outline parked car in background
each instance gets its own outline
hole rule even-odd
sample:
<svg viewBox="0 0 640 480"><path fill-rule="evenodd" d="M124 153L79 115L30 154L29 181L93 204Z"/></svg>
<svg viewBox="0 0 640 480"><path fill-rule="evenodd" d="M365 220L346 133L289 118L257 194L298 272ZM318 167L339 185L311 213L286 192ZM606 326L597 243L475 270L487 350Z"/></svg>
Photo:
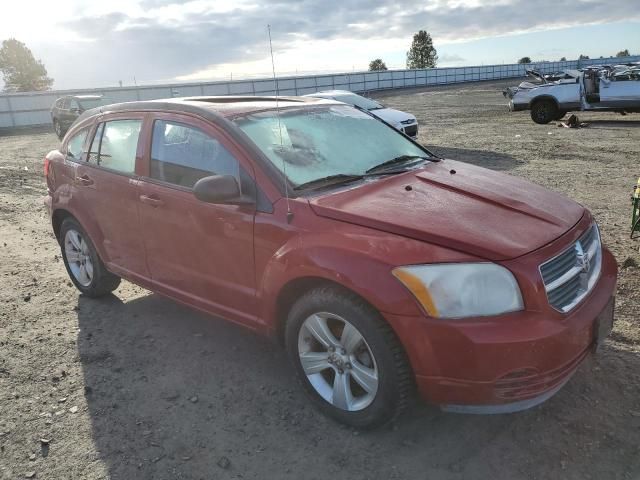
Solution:
<svg viewBox="0 0 640 480"><path fill-rule="evenodd" d="M51 117L54 130L58 138L62 139L69 128L78 117L86 111L109 102L102 95L68 95L57 99L54 103L51 109Z"/></svg>
<svg viewBox="0 0 640 480"><path fill-rule="evenodd" d="M339 90L332 90L305 95L305 96L334 100L353 105L368 111L373 115L383 120L412 138L416 139L418 134L418 123L414 115L386 107L379 103L371 99L361 96L349 91Z"/></svg>
<svg viewBox="0 0 640 480"><path fill-rule="evenodd" d="M583 71L567 70L564 77L554 81L549 81L538 72L528 70L528 74L538 79L540 83L523 82L517 87L509 87L503 91L503 95L509 98L509 109L513 111L530 110L532 120L540 125L563 118L568 111L609 111L623 113L640 112L640 64L631 64L612 67L587 67Z"/></svg>
<svg viewBox="0 0 640 480"><path fill-rule="evenodd" d="M481 413L513 412L537 405L556 393L612 329L617 268L613 255L602 246L598 227L589 211L572 200L516 177L439 157L367 113L343 103L306 97L236 97L226 96L123 103L86 112L74 124L59 147L45 156L46 201L67 272L79 291L91 298L116 290L121 278L282 341L296 372L315 405L339 421L358 427L371 427L393 419L407 406L415 386L423 398L450 411Z"/></svg>

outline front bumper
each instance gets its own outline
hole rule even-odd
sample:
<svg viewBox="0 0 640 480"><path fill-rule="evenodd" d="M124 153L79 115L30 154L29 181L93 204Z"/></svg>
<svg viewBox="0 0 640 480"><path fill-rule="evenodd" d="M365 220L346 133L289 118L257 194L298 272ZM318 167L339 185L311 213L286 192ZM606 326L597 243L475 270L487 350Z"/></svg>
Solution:
<svg viewBox="0 0 640 480"><path fill-rule="evenodd" d="M555 314L548 309L537 308L493 317L451 321L431 319L426 317L404 317L384 314L404 345L415 373L418 390L425 400L451 411L475 413L504 413L530 408L548 399L565 384L592 350L594 342L594 323L596 318L608 305L615 293L617 266L611 253L603 248L603 264L600 278L590 293L577 308L565 315Z"/></svg>
<svg viewBox="0 0 640 480"><path fill-rule="evenodd" d="M515 103L512 99L509 103L509 109L511 112L528 110L529 109L529 105L525 103Z"/></svg>

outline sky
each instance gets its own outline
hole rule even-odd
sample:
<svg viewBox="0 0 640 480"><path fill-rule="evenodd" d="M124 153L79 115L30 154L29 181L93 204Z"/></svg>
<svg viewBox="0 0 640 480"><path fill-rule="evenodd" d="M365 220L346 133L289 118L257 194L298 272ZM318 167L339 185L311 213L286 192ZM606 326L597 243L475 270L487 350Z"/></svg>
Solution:
<svg viewBox="0 0 640 480"><path fill-rule="evenodd" d="M43 0L4 0L0 20L0 40L13 37L25 43L44 64L58 89L127 85L194 81L269 76L271 71L267 26L271 24L276 70L278 75L366 70L371 59L382 58L389 68L405 68L406 54L414 33L423 28L432 35L439 57L438 66L451 66L514 63L524 55L536 60L574 59L581 53L592 57L611 56L623 48L640 55L640 0L232 0Z"/></svg>

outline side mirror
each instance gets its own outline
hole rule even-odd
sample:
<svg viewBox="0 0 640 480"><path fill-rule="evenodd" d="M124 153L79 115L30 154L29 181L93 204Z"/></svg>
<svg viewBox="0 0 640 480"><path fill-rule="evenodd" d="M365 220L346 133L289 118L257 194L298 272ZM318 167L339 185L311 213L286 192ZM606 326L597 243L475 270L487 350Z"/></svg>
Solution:
<svg viewBox="0 0 640 480"><path fill-rule="evenodd" d="M243 199L240 193L239 185L235 177L230 175L215 175L202 178L195 183L193 190L195 197L203 202L220 204L231 203L248 203L246 199Z"/></svg>

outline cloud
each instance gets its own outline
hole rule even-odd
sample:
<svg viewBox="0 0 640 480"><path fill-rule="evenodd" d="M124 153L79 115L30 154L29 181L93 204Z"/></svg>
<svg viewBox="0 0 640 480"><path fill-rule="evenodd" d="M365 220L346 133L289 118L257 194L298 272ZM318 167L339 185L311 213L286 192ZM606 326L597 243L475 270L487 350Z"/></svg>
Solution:
<svg viewBox="0 0 640 480"><path fill-rule="evenodd" d="M114 7L114 11L101 14L90 13L66 17L74 19L58 21L54 29L70 32L72 37L58 43L53 36L40 43L38 52L56 79L74 84L113 85L120 79L130 80L134 75L142 82L165 81L177 78L198 78L198 72L216 72L222 69L238 69L240 65L264 65L268 56L267 23L271 23L276 55L283 59L290 58L300 62L300 69L312 70L318 66L316 45L335 49L326 53L349 63L349 48L356 49L355 42L381 46L388 42L406 51L412 36L419 29L429 30L438 46L484 37L578 25L640 19L640 1L597 2L589 0L500 0L489 2L478 0L405 0L400 3L390 0L192 0L184 2L169 0L131 0L127 9ZM446 55L444 51L440 61L450 63L464 61L459 55ZM371 50L370 57L380 56L381 52Z"/></svg>

